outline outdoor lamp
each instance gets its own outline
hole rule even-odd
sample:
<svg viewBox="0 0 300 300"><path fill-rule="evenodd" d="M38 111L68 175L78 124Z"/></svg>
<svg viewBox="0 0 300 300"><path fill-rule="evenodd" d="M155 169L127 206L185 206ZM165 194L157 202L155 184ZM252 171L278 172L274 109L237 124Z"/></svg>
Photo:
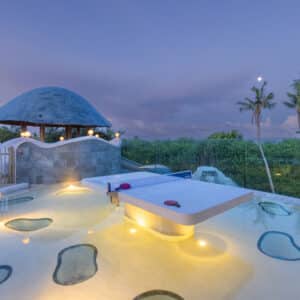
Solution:
<svg viewBox="0 0 300 300"><path fill-rule="evenodd" d="M20 137L29 138L31 137L31 132L29 131L23 131L23 133L22 131L20 135L22 136Z"/></svg>
<svg viewBox="0 0 300 300"><path fill-rule="evenodd" d="M88 136L93 136L94 132L94 130L93 129L89 129L87 133L88 133Z"/></svg>

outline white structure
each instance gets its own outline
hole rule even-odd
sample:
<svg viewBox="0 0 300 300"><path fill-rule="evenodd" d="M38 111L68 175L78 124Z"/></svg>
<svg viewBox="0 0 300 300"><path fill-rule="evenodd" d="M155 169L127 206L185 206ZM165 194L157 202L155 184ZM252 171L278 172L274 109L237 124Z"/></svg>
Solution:
<svg viewBox="0 0 300 300"><path fill-rule="evenodd" d="M199 166L196 171L193 173L192 178L198 180L203 181L220 184L228 185L237 186L237 185L232 179L228 177L222 172L216 168L215 167L207 166Z"/></svg>
<svg viewBox="0 0 300 300"><path fill-rule="evenodd" d="M109 183L113 191L117 191L118 200L125 203L125 212L126 216L143 226L167 235L184 237L191 236L194 231L194 225L234 207L252 198L252 192L245 189L229 186L219 185L187 179L164 175L160 175L147 172L137 172L131 173L82 179L82 183L88 186L106 190ZM125 190L117 190L121 183L128 183L130 188ZM167 206L165 202L168 200L175 201L179 206ZM111 193L114 197L115 192Z"/></svg>

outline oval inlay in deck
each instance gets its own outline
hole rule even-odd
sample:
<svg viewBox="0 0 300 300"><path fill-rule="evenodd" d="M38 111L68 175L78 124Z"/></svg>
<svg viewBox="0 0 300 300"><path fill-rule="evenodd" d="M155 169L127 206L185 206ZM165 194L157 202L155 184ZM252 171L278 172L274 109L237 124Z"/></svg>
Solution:
<svg viewBox="0 0 300 300"><path fill-rule="evenodd" d="M284 216L288 216L292 214L292 212L290 211L282 205L278 203L274 202L266 201L263 201L258 203L258 204L262 209L262 210L271 215Z"/></svg>
<svg viewBox="0 0 300 300"><path fill-rule="evenodd" d="M53 221L52 219L48 218L40 218L36 219L30 218L18 218L9 221L5 223L5 226L11 229L18 231L33 231L41 229L49 226Z"/></svg>
<svg viewBox="0 0 300 300"><path fill-rule="evenodd" d="M259 239L257 245L259 250L264 254L273 258L283 260L292 261L296 261L300 260L300 248L295 242L292 236L287 233L278 231L266 231Z"/></svg>
<svg viewBox="0 0 300 300"><path fill-rule="evenodd" d="M4 283L11 275L12 273L12 267L7 265L0 265L0 284Z"/></svg>
<svg viewBox="0 0 300 300"><path fill-rule="evenodd" d="M35 198L31 196L22 196L24 197L20 197L8 199L7 204L8 202L8 205L18 204L21 203L31 201Z"/></svg>
<svg viewBox="0 0 300 300"><path fill-rule="evenodd" d="M145 292L135 297L133 300L184 300L184 298L172 292L163 290L152 290Z"/></svg>
<svg viewBox="0 0 300 300"><path fill-rule="evenodd" d="M66 248L59 252L58 257L57 265L53 275L53 279L57 284L64 285L73 285L85 281L94 276L97 271L97 249L95 246L88 244L78 244Z"/></svg>

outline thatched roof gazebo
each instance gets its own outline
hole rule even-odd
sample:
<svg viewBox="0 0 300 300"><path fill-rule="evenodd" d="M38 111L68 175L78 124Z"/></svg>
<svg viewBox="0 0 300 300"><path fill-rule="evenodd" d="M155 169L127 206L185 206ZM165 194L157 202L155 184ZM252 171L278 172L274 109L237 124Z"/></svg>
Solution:
<svg viewBox="0 0 300 300"><path fill-rule="evenodd" d="M97 127L111 127L111 123L107 120L85 99L79 95L67 89L59 87L42 87L24 93L11 100L0 108L0 123L4 124L17 125L22 127L22 131L26 131L28 126L33 126L40 127L40 137L43 142L45 138L45 127L65 127L66 131L66 139L71 138L72 132L72 128L76 128L78 136L80 133L80 128L84 128L89 129Z"/></svg>

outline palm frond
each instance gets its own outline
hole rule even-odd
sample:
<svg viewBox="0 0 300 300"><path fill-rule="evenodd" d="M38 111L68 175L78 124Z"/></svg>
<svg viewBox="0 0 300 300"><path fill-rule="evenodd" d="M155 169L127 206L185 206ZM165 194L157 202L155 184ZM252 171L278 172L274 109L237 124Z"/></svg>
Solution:
<svg viewBox="0 0 300 300"><path fill-rule="evenodd" d="M250 103L250 104L254 106L256 102L251 99L247 97L246 96L245 101L246 101Z"/></svg>
<svg viewBox="0 0 300 300"><path fill-rule="evenodd" d="M271 109L275 107L276 105L276 103L274 102L266 102L264 108Z"/></svg>
<svg viewBox="0 0 300 300"><path fill-rule="evenodd" d="M251 89L251 92L252 90L255 94L255 96L256 102L260 97L260 89L256 88L258 87L253 86Z"/></svg>
<svg viewBox="0 0 300 300"><path fill-rule="evenodd" d="M264 81L260 89L260 96L261 98L264 96L264 92L265 86L268 84L266 83L268 82Z"/></svg>
<svg viewBox="0 0 300 300"><path fill-rule="evenodd" d="M300 87L300 79L297 79L292 81L294 82L290 85L296 90L298 90Z"/></svg>
<svg viewBox="0 0 300 300"><path fill-rule="evenodd" d="M282 103L285 103L283 104L290 108L295 108L296 107L296 103L286 101Z"/></svg>
<svg viewBox="0 0 300 300"><path fill-rule="evenodd" d="M239 110L242 111L250 110L254 110L254 106L251 99L246 99L245 97L245 101L240 101L236 103L240 106Z"/></svg>
<svg viewBox="0 0 300 300"><path fill-rule="evenodd" d="M291 99L291 103L292 103L296 104L298 100L297 95L291 93L287 93L287 96Z"/></svg>
<svg viewBox="0 0 300 300"><path fill-rule="evenodd" d="M251 91L255 93L255 97L252 99L246 97L244 101L237 102L238 105L240 105L240 111L252 111L251 118L251 122L256 124L256 125L260 124L263 109L272 109L276 104L277 103L273 101L274 97L274 93L271 92L267 94L265 94L265 88L268 82L264 81L262 85L260 87L252 86Z"/></svg>
<svg viewBox="0 0 300 300"><path fill-rule="evenodd" d="M269 93L265 98L265 100L269 101L270 100L274 99L274 93L270 92L272 93Z"/></svg>

